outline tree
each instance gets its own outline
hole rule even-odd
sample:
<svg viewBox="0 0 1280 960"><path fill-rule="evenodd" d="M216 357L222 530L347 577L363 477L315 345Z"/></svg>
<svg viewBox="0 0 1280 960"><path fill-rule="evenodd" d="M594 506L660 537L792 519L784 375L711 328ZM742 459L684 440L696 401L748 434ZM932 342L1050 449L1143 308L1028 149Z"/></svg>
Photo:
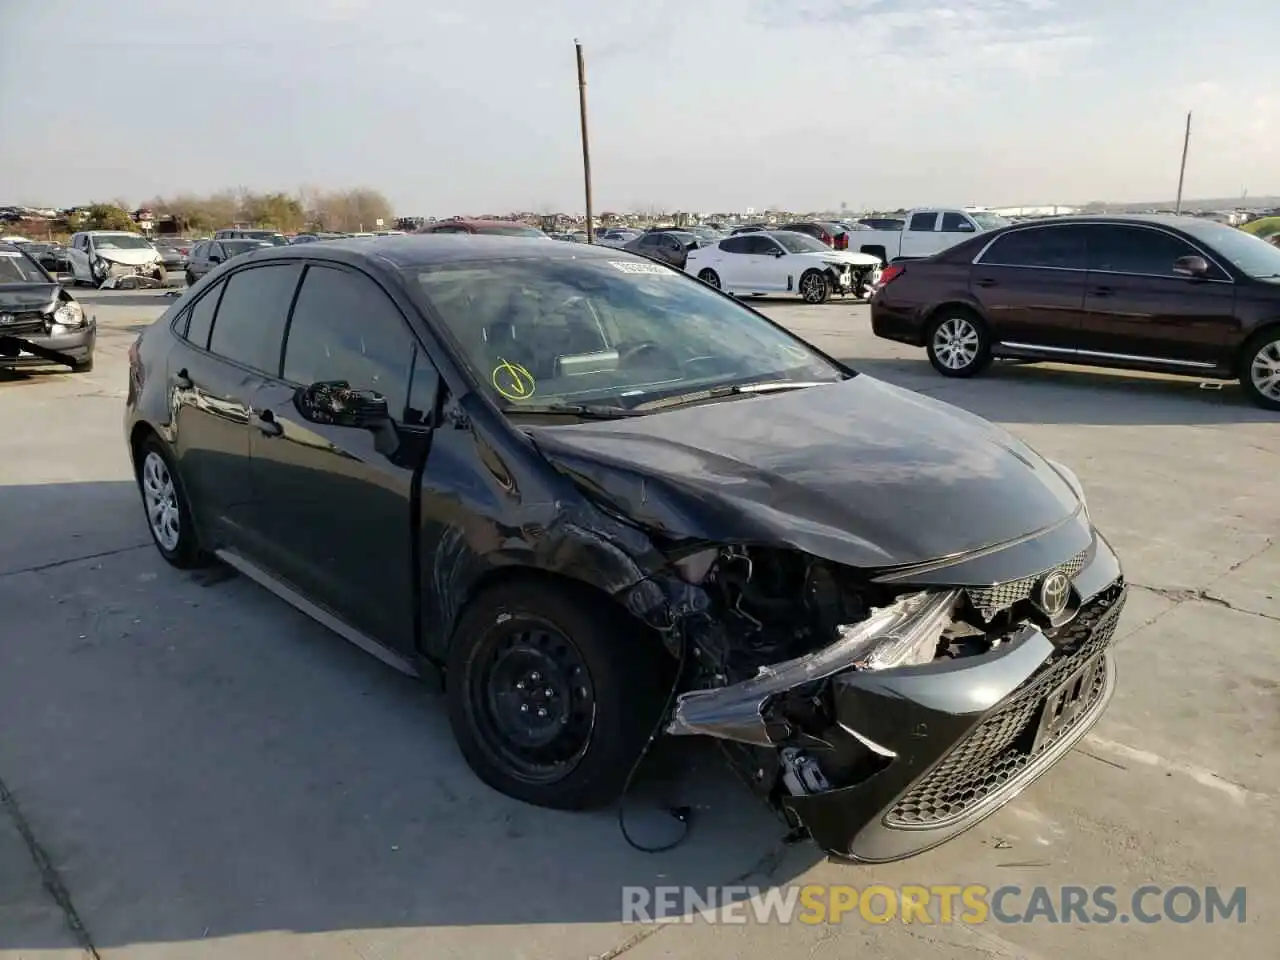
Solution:
<svg viewBox="0 0 1280 960"><path fill-rule="evenodd" d="M270 227L285 232L295 232L302 227L305 221L305 213L300 200L280 192L260 195L249 193L242 198L242 213L245 220L257 227Z"/></svg>
<svg viewBox="0 0 1280 960"><path fill-rule="evenodd" d="M130 214L119 206L112 204L94 203L83 210L79 229L91 230L136 231L137 227Z"/></svg>

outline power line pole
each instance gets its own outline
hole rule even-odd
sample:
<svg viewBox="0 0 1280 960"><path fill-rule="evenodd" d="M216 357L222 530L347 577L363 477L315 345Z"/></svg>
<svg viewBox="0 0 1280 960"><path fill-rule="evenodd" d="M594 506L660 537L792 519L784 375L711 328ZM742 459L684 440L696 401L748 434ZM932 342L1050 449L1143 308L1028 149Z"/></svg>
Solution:
<svg viewBox="0 0 1280 960"><path fill-rule="evenodd" d="M591 175L587 112L585 67L582 47L579 41L575 40L578 81L585 198L586 228L588 243L594 243Z"/></svg>
<svg viewBox="0 0 1280 960"><path fill-rule="evenodd" d="M1188 112L1186 120L1186 124L1180 169L1175 207L1175 213L1181 214L1183 188L1191 128L1192 113Z"/></svg>

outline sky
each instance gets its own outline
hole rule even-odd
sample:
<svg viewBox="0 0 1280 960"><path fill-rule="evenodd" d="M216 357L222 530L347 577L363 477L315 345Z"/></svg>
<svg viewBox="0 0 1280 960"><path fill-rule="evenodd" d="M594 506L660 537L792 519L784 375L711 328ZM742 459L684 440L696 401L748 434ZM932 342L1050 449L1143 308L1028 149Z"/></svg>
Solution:
<svg viewBox="0 0 1280 960"><path fill-rule="evenodd" d="M1274 0L1217 0L1213 4L1150 0L539 0L216 0L212 2L0 0L0 202L57 206L242 187L258 190L370 186L386 193L399 215L581 211L584 203L574 39L584 47L595 210L883 209L930 204L1002 206L1172 199L1176 190L1186 111L1194 111L1185 197L1280 194L1280 86L1275 73L1280 27Z"/></svg>

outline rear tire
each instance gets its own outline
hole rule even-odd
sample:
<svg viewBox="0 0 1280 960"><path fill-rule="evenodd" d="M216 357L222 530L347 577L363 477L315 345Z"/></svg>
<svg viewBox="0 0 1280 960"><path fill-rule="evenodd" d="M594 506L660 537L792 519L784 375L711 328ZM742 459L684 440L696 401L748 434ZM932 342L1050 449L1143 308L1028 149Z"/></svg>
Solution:
<svg viewBox="0 0 1280 960"><path fill-rule="evenodd" d="M977 314L963 307L948 307L941 310L929 329L927 344L928 357L935 370L943 376L954 378L969 378L985 370L992 360L990 337L985 324Z"/></svg>
<svg viewBox="0 0 1280 960"><path fill-rule="evenodd" d="M168 451L157 437L152 435L141 442L137 456L137 479L149 530L159 552L168 563L180 569L190 569L207 565L210 558L200 548L185 490Z"/></svg>
<svg viewBox="0 0 1280 960"><path fill-rule="evenodd" d="M710 286L721 290L721 283L720 279L715 271L708 268L699 272L698 279Z"/></svg>
<svg viewBox="0 0 1280 960"><path fill-rule="evenodd" d="M497 585L473 599L460 619L449 652L446 691L451 726L466 761L480 779L503 794L534 805L565 810L591 809L616 800L659 718L671 678L670 661L658 643L626 619L626 614L584 588L526 580Z"/></svg>
<svg viewBox="0 0 1280 960"><path fill-rule="evenodd" d="M189 268L185 272L185 276L186 282L188 286L192 286L196 283L196 279Z"/></svg>
<svg viewBox="0 0 1280 960"><path fill-rule="evenodd" d="M1271 328L1260 333L1248 341L1242 352L1238 375L1246 396L1256 405L1266 410L1280 410L1280 328Z"/></svg>

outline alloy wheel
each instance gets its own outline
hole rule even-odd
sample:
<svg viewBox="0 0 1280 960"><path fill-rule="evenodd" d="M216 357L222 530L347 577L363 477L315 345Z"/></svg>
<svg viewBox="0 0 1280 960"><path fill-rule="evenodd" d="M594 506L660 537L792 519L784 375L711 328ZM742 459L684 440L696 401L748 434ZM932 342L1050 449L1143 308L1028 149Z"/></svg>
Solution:
<svg viewBox="0 0 1280 960"><path fill-rule="evenodd" d="M1249 375L1254 388L1265 398L1271 401L1280 402L1280 340L1274 340L1262 346L1252 358Z"/></svg>
<svg viewBox="0 0 1280 960"><path fill-rule="evenodd" d="M164 550L171 552L177 551L181 535L181 516L175 484L166 462L158 453L151 451L145 457L142 470L142 487L148 522L151 530L157 541Z"/></svg>
<svg viewBox="0 0 1280 960"><path fill-rule="evenodd" d="M942 364L951 370L962 370L974 364L978 358L980 346L980 336L973 323L966 317L959 316L949 318L941 323L935 332L933 342L934 353Z"/></svg>
<svg viewBox="0 0 1280 960"><path fill-rule="evenodd" d="M827 291L827 282L821 274L811 273L801 281L801 295L806 302L813 303L820 303L825 299Z"/></svg>

